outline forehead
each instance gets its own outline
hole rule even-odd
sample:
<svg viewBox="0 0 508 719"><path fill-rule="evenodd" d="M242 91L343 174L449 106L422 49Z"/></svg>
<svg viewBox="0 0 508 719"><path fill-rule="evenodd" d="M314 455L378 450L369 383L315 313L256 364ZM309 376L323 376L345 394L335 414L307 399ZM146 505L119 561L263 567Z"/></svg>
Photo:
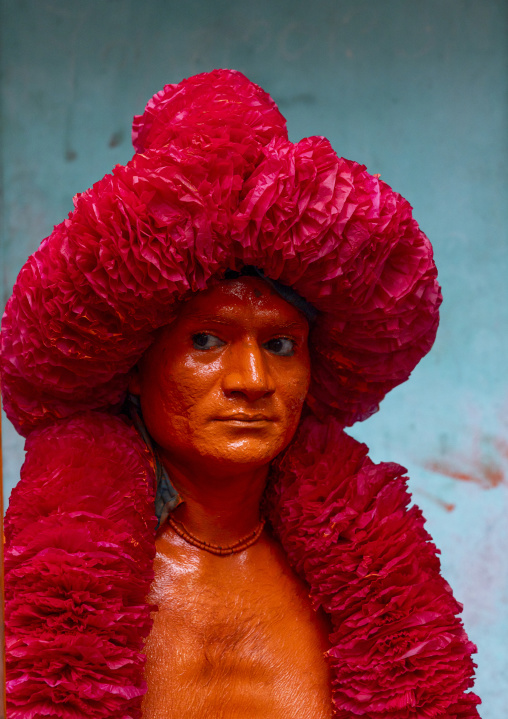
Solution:
<svg viewBox="0 0 508 719"><path fill-rule="evenodd" d="M242 277L235 279L222 281L213 288L197 293L181 306L177 319L182 321L195 319L212 320L223 323L240 324L248 324L254 322L284 324L307 329L308 323L303 314L295 307L284 299L271 287L260 278L250 277Z"/></svg>

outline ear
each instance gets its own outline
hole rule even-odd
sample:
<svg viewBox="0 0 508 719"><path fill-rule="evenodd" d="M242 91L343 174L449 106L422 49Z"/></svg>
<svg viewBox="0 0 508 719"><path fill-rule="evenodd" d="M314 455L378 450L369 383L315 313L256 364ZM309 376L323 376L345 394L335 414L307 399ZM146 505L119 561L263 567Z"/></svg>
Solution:
<svg viewBox="0 0 508 719"><path fill-rule="evenodd" d="M134 395L140 396L141 392L141 375L140 370L138 365L135 365L130 372L128 387L129 392Z"/></svg>

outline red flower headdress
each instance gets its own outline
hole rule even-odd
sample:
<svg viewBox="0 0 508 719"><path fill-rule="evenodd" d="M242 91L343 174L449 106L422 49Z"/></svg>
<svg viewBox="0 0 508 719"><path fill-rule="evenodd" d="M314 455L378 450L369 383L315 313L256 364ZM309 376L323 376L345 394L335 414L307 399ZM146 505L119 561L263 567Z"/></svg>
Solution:
<svg viewBox="0 0 508 719"><path fill-rule="evenodd" d="M417 508L407 509L409 497L398 465L373 465L364 448L345 434L342 428L373 413L386 392L404 380L434 342L440 298L430 244L412 217L410 204L362 166L337 156L325 138L307 138L295 144L288 141L283 117L269 96L239 73L222 69L164 87L133 122L134 158L75 199L75 211L47 238L22 269L6 309L2 329L2 380L6 412L20 432L29 437L21 481L12 494L6 526L6 578L9 717L139 717L143 682L142 642L150 627L147 597L153 554L153 464L142 441L120 413L130 371L151 342L154 330L170 321L176 302L221 280L227 270L251 265L294 289L320 312L311 333L312 375L307 417L290 449L274 470L266 509L291 563L308 582L313 603L329 613L334 628L329 655L333 671L333 698L337 717L474 718L478 699L470 692L473 650L456 616L460 608L439 572L439 564Z"/></svg>

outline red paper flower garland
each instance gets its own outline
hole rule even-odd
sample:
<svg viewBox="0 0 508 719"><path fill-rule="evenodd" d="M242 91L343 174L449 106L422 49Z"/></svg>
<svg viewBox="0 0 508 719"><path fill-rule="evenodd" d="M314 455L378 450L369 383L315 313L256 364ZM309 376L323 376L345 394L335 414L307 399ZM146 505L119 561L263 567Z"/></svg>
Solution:
<svg viewBox="0 0 508 719"><path fill-rule="evenodd" d="M367 456L367 448L346 435L335 420L324 426L311 417L304 422L292 447L281 462L273 484L269 503L272 522L290 562L311 587L310 595L316 609L321 607L330 615L333 626L329 655L333 672L333 699L340 719L362 716L371 719L430 719L436 717L451 719L477 718L478 696L463 692L473 685L472 677L474 666L470 655L477 650L468 639L456 615L462 610L441 574L436 550L423 526L421 511L415 506L408 508L410 500L403 468L395 464L374 465Z"/></svg>
<svg viewBox="0 0 508 719"><path fill-rule="evenodd" d="M114 719L139 718L144 685L142 644L150 629L150 608L145 601L151 581L154 551L153 470L151 459L137 434L120 419L90 412L31 435L21 481L12 494L6 526L6 612L9 719L41 719L46 716L73 719L77 716ZM311 416L303 423L298 436L274 473L267 505L271 521L293 568L308 582L314 607L322 606L333 622L330 656L334 705L339 719L361 716L371 719L477 719L477 696L463 692L472 685L473 664L470 655L475 650L455 615L461 610L439 572L439 563L417 507L407 508L409 499L402 468L395 464L375 465L366 457L366 447L345 435L336 421L324 426Z"/></svg>
<svg viewBox="0 0 508 719"><path fill-rule="evenodd" d="M88 717L114 719L141 718L141 698L145 691L143 642L151 627L150 608L145 602L153 576L155 518L153 508L153 469L149 453L137 433L119 419L92 412L32 434L27 443L27 457L19 484L13 489L6 520L5 601L8 719L31 719Z"/></svg>

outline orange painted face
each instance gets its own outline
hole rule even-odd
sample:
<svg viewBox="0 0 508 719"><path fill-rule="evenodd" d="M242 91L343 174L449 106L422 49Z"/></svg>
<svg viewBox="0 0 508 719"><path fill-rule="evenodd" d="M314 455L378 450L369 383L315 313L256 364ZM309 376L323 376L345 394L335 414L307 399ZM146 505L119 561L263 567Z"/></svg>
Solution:
<svg viewBox="0 0 508 719"><path fill-rule="evenodd" d="M307 343L308 323L303 315L259 278L243 277L235 280L225 280L212 289L196 294L183 306L175 321L160 330L152 346L147 350L131 383L131 391L140 395L143 415L149 432L158 445L163 458L187 471L205 471L209 474L232 475L240 469L254 469L268 464L288 445L296 430L310 381L310 363Z"/></svg>

